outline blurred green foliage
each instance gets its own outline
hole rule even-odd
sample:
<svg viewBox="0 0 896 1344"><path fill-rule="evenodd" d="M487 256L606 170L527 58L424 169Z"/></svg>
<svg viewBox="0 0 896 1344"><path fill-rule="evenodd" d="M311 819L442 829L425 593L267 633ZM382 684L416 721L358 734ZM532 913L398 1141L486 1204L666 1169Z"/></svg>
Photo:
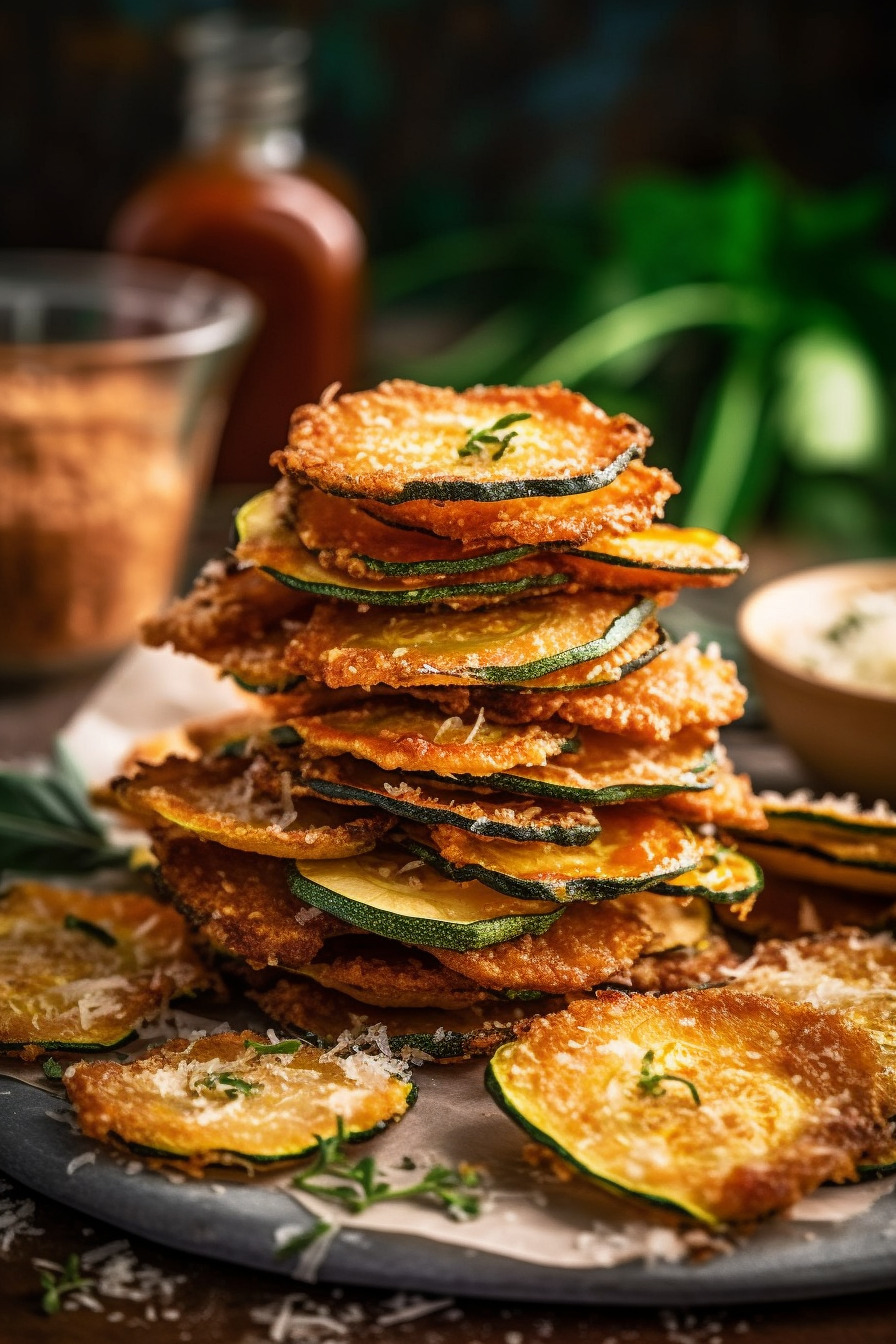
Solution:
<svg viewBox="0 0 896 1344"><path fill-rule="evenodd" d="M556 378L584 392L611 411L626 409L650 425L657 439L651 460L672 466L684 489L667 516L744 535L763 522L826 541L829 548L858 555L896 551L896 341L896 261L878 241L891 199L876 185L821 196L800 191L766 166L749 164L710 181L651 175L629 180L570 218L546 213L509 226L445 235L379 263L379 303L388 313L422 305L478 316L461 337L437 354L391 362L389 373L460 386L475 382L538 382Z"/></svg>

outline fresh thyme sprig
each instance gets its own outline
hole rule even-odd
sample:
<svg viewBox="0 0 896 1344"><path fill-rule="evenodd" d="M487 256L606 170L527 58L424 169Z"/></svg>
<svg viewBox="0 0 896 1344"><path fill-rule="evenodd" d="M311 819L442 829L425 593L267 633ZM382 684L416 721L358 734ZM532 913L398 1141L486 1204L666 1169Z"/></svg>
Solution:
<svg viewBox="0 0 896 1344"><path fill-rule="evenodd" d="M337 1120L337 1134L329 1138L316 1136L317 1150L308 1168L292 1180L296 1188L319 1197L340 1203L351 1213L359 1213L380 1202L430 1196L437 1200L450 1215L457 1218L474 1217L480 1212L480 1195L474 1193L481 1185L480 1176L473 1166L462 1163L455 1169L436 1164L427 1170L417 1182L395 1188L378 1172L375 1157L366 1156L353 1163L345 1153L347 1136L342 1117Z"/></svg>
<svg viewBox="0 0 896 1344"><path fill-rule="evenodd" d="M498 445L491 455L492 461L499 461L506 451L514 451L516 446L511 441L518 436L518 431L512 430L503 434L497 433L515 423L531 418L531 413L509 413L499 418L492 424L479 430L470 432L465 442L457 451L460 458L465 458L480 453L486 445Z"/></svg>
<svg viewBox="0 0 896 1344"><path fill-rule="evenodd" d="M64 927L69 930L78 931L94 939L107 947L113 947L117 945L117 938L104 928L88 920L83 919L71 913L67 913L64 919Z"/></svg>
<svg viewBox="0 0 896 1344"><path fill-rule="evenodd" d="M247 1042L258 1055L272 1055L285 1054L292 1055L304 1048L307 1043L297 1039L292 1039L275 1042L259 1042L253 1041Z"/></svg>
<svg viewBox="0 0 896 1344"><path fill-rule="evenodd" d="M195 1082L194 1086L216 1090L219 1086L227 1099L234 1100L240 1095L248 1095L261 1089L263 1084L246 1080L226 1070L219 1073L210 1073Z"/></svg>
<svg viewBox="0 0 896 1344"><path fill-rule="evenodd" d="M654 1067L655 1053L654 1049L648 1049L643 1056L638 1083L639 1088L649 1095L654 1096L661 1096L665 1094L664 1082L678 1082L688 1089L696 1106L701 1106L701 1100L696 1087L693 1082L681 1076L665 1072L662 1067L658 1070Z"/></svg>
<svg viewBox="0 0 896 1344"><path fill-rule="evenodd" d="M70 1253L66 1259L62 1270L57 1273L47 1270L40 1271L39 1279L42 1290L41 1307L46 1314L56 1314L61 1310L62 1298L73 1291L89 1289L94 1286L94 1281L81 1275L80 1256L76 1253Z"/></svg>

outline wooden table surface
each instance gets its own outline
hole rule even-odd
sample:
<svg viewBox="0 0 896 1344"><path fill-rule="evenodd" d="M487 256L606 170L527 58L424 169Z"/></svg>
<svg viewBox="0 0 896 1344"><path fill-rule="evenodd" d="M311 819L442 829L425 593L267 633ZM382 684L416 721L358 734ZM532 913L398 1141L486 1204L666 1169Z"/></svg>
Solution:
<svg viewBox="0 0 896 1344"><path fill-rule="evenodd" d="M129 1254L117 1279L119 1296L101 1295L94 1309L85 1306L50 1317L42 1314L36 1259L59 1263L73 1251L83 1253L124 1239L113 1227L85 1221L83 1216L8 1181L0 1193L0 1341L21 1344L54 1341L69 1344L102 1344L130 1337L151 1344L263 1344L364 1344L390 1340L426 1344L672 1344L731 1344L760 1340L767 1344L892 1344L896 1341L896 1300L891 1292L795 1304L666 1311L612 1308L550 1307L309 1286L183 1254L132 1238L115 1254ZM93 684L96 675L85 674L68 680L0 691L0 757L42 751ZM796 764L760 731L731 730L728 740L738 765L751 771L759 785L785 789L802 782Z"/></svg>

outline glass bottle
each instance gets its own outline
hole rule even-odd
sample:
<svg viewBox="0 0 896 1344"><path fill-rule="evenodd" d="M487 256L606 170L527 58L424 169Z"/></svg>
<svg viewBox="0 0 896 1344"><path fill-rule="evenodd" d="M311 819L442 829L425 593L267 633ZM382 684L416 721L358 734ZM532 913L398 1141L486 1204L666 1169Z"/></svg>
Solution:
<svg viewBox="0 0 896 1344"><path fill-rule="evenodd" d="M303 66L308 40L299 29L245 28L231 18L212 16L183 30L181 45L187 61L185 144L182 155L135 192L122 206L112 224L109 241L115 250L200 265L243 282L259 299L265 317L244 368L223 434L216 473L218 481L252 483L270 478L269 455L285 444L290 413L298 403L315 400L332 381L351 386L355 363L365 250L363 234L354 214L332 188L351 190L334 170L308 163L299 126L304 100Z"/></svg>

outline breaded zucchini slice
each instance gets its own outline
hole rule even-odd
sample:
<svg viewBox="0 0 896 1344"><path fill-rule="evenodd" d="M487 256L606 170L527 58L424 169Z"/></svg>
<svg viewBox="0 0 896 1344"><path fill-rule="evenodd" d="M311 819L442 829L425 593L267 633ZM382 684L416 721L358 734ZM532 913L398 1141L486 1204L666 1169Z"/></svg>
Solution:
<svg viewBox="0 0 896 1344"><path fill-rule="evenodd" d="M861 811L853 795L842 799L829 794L815 801L802 791L789 798L766 794L761 799L768 824L768 830L760 836L743 837L772 871L789 878L896 896L896 816L884 803L869 811Z"/></svg>
<svg viewBox="0 0 896 1344"><path fill-rule="evenodd" d="M882 1122L881 1095L873 1080L874 1048L867 1035L836 1016L809 1007L728 990L705 989L658 996L604 992L533 1024L521 1039L498 1049L488 1068L485 1082L493 1098L524 1130L574 1168L608 1190L685 1214L705 1224L749 1221L787 1207L825 1181L853 1179L857 1161Z"/></svg>
<svg viewBox="0 0 896 1344"><path fill-rule="evenodd" d="M475 881L460 885L419 860L410 859L404 850L382 845L375 853L341 861L297 861L288 881L296 897L357 927L396 940L428 947L440 946L461 949L482 947L527 933L543 932L561 914L562 906L551 900L534 902L500 894Z"/></svg>
<svg viewBox="0 0 896 1344"><path fill-rule="evenodd" d="M145 1020L152 1020L164 1010L169 1000L207 987L211 977L190 945L187 928L179 913L145 896L129 893L103 895L29 882L14 885L0 899L0 1053L20 1052L31 1059L45 1050L102 1050L126 1041Z"/></svg>
<svg viewBox="0 0 896 1344"><path fill-rule="evenodd" d="M358 505L365 512L397 528L411 528L462 541L471 547L483 548L496 539L505 546L522 545L543 546L560 542L579 547L606 536L626 534L646 529L679 487L667 470L648 467L636 459L620 476L601 489L575 495L511 499L496 503L417 500L395 505L364 498Z"/></svg>
<svg viewBox="0 0 896 1344"><path fill-rule="evenodd" d="M679 528L657 522L645 530L615 537L600 537L572 554L576 559L586 560L593 573L592 583L603 588L629 587L641 590L671 586L694 587L727 586L748 569L748 559L736 544L723 535L701 528ZM580 565L573 572L580 573Z"/></svg>
<svg viewBox="0 0 896 1344"><path fill-rule="evenodd" d="M622 894L612 905L631 916L636 916L649 928L651 937L642 950L642 956L662 954L675 950L693 950L705 946L712 934L712 908L706 901L686 896L678 899L672 899L651 890Z"/></svg>
<svg viewBox="0 0 896 1344"><path fill-rule="evenodd" d="M313 960L326 940L348 932L342 921L296 899L288 883L290 865L286 860L229 849L173 830L155 831L153 849L160 863L153 876L163 892L216 954L239 959L255 969L278 965L292 971Z"/></svg>
<svg viewBox="0 0 896 1344"><path fill-rule="evenodd" d="M474 387L462 392L395 379L372 389L298 407L291 419L288 445L276 458L283 473L337 495L375 499L396 505L411 500L474 500L492 502L530 496L557 496L597 490L607 485L636 458L642 457L652 439L647 429L627 415L609 416L582 396L555 383L537 387Z"/></svg>
<svg viewBox="0 0 896 1344"><path fill-rule="evenodd" d="M747 774L735 774L723 748L719 748L716 766L709 780L709 786L705 791L676 792L665 800L664 805L674 816L693 825L713 825L726 831L763 832L767 824L760 801L753 792L751 780Z"/></svg>
<svg viewBox="0 0 896 1344"><path fill-rule="evenodd" d="M450 1010L462 1009L491 998L488 988L443 964L426 950L406 947L393 941L367 934L354 934L328 943L314 959L299 970L301 975L324 987L346 995L366 1005L389 1008L434 1008Z"/></svg>
<svg viewBox="0 0 896 1344"><path fill-rule="evenodd" d="M174 1039L127 1064L105 1061L73 1064L63 1081L84 1134L144 1156L185 1167L196 1176L208 1165L263 1165L294 1161L313 1150L318 1139L336 1136L341 1119L348 1140L364 1141L404 1114L415 1097L414 1084L371 1065L361 1082L350 1061L329 1058L311 1044L289 1053L270 1053L270 1041L251 1032L215 1034L194 1040Z"/></svg>
<svg viewBox="0 0 896 1344"><path fill-rule="evenodd" d="M297 977L280 979L271 989L248 991L248 996L289 1035L330 1046L346 1032L356 1035L385 1031L390 1047L397 1055L404 1051L420 1051L442 1062L492 1054L499 1044L513 1038L515 1029L536 1017L566 1007L566 999L557 997L518 1002L490 998L464 1009L368 1007L353 998Z"/></svg>
<svg viewBox="0 0 896 1344"><path fill-rule="evenodd" d="M577 847L483 839L452 827L440 826L430 829L407 825L395 837L404 848L458 883L476 881L515 898L557 902L609 900L623 893L656 887L660 880L694 868L701 857L701 843L688 829L657 808L639 803L606 809L600 813L602 833L588 845Z"/></svg>
<svg viewBox="0 0 896 1344"><path fill-rule="evenodd" d="M314 793L338 802L379 807L404 820L431 826L441 824L453 825L480 835L522 841L532 840L567 845L588 844L600 831L600 820L590 805L560 800L524 799L515 794L474 792L439 778L406 777L400 772L388 771L348 756L311 762L303 771L303 781ZM470 777L483 784L481 777Z"/></svg>
<svg viewBox="0 0 896 1344"><path fill-rule="evenodd" d="M840 926L853 926L869 931L878 931L896 922L894 906L876 895L838 887L817 885L783 878L771 871L765 871L763 889L749 912L719 907L716 914L723 923L753 937L792 940L804 935L826 933Z"/></svg>
<svg viewBox="0 0 896 1344"><path fill-rule="evenodd" d="M485 568L473 573L463 573L440 580L421 576L416 579L374 576L358 577L325 567L279 519L279 501L272 490L250 499L237 513L235 524L238 540L237 557L292 589L311 596L378 606L420 606L441 605L466 610L568 585L574 577L547 558L527 557L508 566ZM587 581L587 572L578 578L581 585Z"/></svg>
<svg viewBox="0 0 896 1344"><path fill-rule="evenodd" d="M649 744L584 727L564 752L544 764L523 766L495 772L490 781L495 787L535 797L584 802L597 806L663 796L682 791L707 790L713 786L717 736L714 730L685 729L669 742ZM459 770L457 776L460 782L469 782Z"/></svg>
<svg viewBox="0 0 896 1344"><path fill-rule="evenodd" d="M305 756L328 757L348 753L388 771L432 772L439 775L491 776L494 772L520 765L542 765L551 757L569 749L575 742L575 730L561 723L517 727L491 724L483 714L469 714L467 723L459 716L446 717L422 702L371 698L356 706L317 715L299 716L289 722L302 739Z"/></svg>
<svg viewBox="0 0 896 1344"><path fill-rule="evenodd" d="M370 850L392 823L390 818L377 811L350 811L313 798L293 797L289 775L285 781L276 780L273 796L254 759L226 756L195 761L172 758L129 777L115 779L112 788L124 807L142 819L166 821L232 849L286 858L298 855L333 859Z"/></svg>
<svg viewBox="0 0 896 1344"><path fill-rule="evenodd" d="M732 905L745 901L763 889L763 872L754 861L730 847L719 846L704 855L694 868L677 876L653 884L653 890L666 895L691 895L719 905Z"/></svg>
<svg viewBox="0 0 896 1344"><path fill-rule="evenodd" d="M397 687L433 684L466 685L523 683L607 656L633 635L653 616L657 600L629 595L578 593L541 597L470 613L446 611L397 614L376 610L358 613L341 606L318 606L307 626L289 648L286 662L295 671L332 686L384 684Z"/></svg>

